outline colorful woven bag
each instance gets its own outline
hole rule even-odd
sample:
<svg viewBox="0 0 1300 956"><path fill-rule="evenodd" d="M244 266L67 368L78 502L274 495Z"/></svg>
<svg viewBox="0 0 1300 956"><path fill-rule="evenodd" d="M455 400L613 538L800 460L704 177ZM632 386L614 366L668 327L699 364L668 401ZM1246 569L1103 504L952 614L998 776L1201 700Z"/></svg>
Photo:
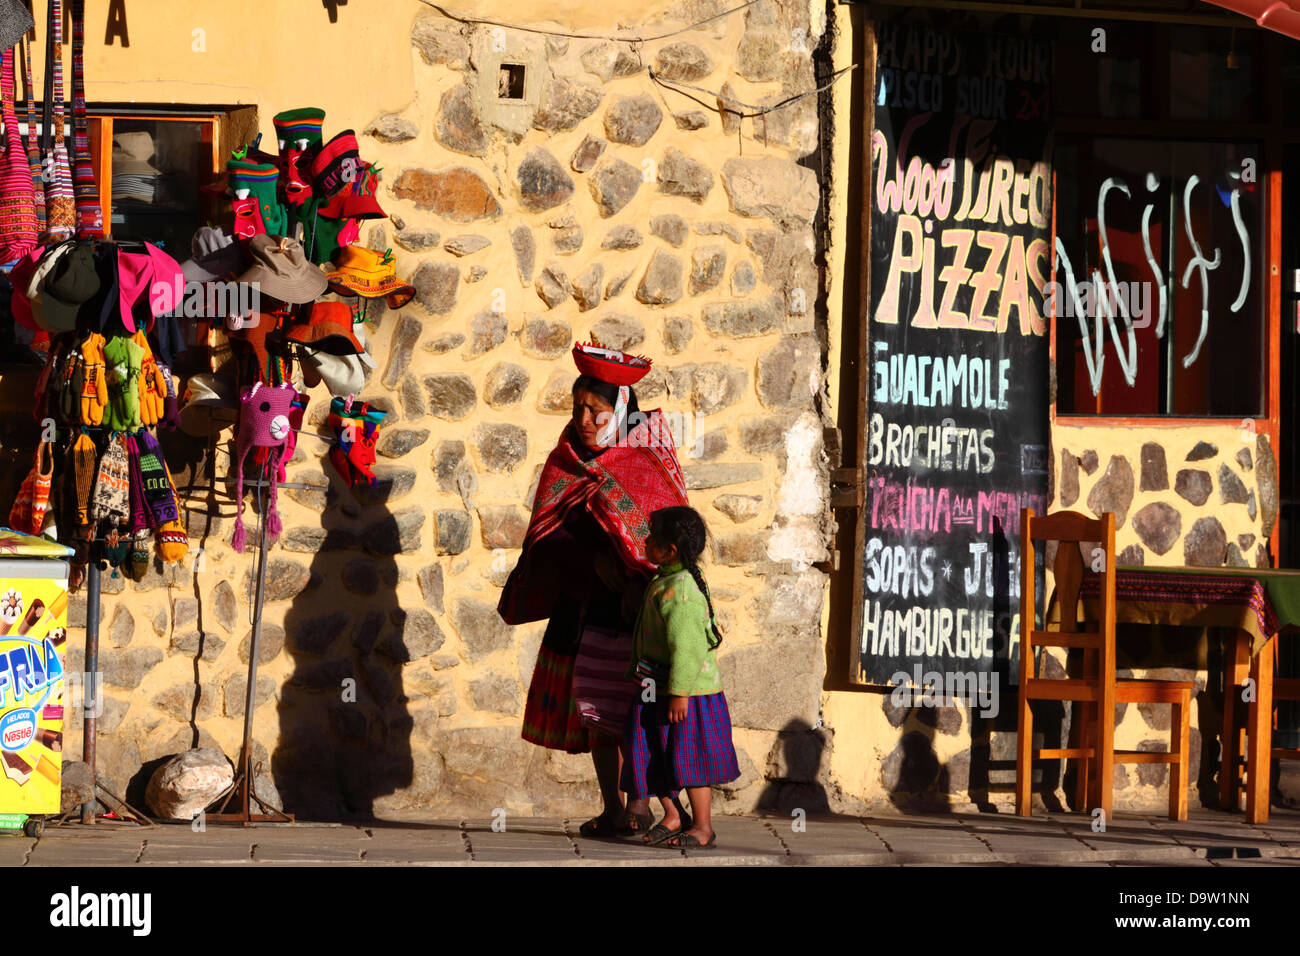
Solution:
<svg viewBox="0 0 1300 956"><path fill-rule="evenodd" d="M13 49L4 51L0 63L0 89L4 130L4 145L3 156L0 160L0 261L8 262L18 259L35 247L37 233L32 184L27 156L20 137L15 109L15 76Z"/></svg>
<svg viewBox="0 0 1300 956"><path fill-rule="evenodd" d="M51 442L41 441L38 446L33 468L22 484L9 513L9 526L15 530L30 534L39 535L49 506L53 475L53 447Z"/></svg>
<svg viewBox="0 0 1300 956"><path fill-rule="evenodd" d="M43 119L43 142L44 150L42 172L45 187L46 233L52 239L71 238L76 226L76 212L71 170L66 147L64 128L65 120L62 63L62 0L50 0L48 23L46 75L46 90Z"/></svg>
<svg viewBox="0 0 1300 956"><path fill-rule="evenodd" d="M79 238L102 238L104 233L103 214L90 151L84 82L84 66L85 0L70 0L72 21L74 148L73 183L75 198L76 220L76 233Z"/></svg>

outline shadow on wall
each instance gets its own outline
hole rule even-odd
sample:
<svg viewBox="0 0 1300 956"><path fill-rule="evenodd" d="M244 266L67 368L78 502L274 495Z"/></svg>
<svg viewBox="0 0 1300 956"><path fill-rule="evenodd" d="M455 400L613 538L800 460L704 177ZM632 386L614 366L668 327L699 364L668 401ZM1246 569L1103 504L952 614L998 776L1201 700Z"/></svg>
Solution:
<svg viewBox="0 0 1300 956"><path fill-rule="evenodd" d="M310 584L294 598L285 618L284 644L294 661L294 671L281 688L278 706L280 737L271 759L271 773L284 809L305 820L372 820L377 799L409 786L413 780L412 725L400 667L405 655L406 616L396 593L399 572L393 556L401 551L402 530L385 503L393 489L391 480L381 479L378 488L348 490L329 463L325 464L332 485L322 515L323 534L310 566ZM259 676L257 698L270 697L275 682ZM315 529L285 529L285 535L320 532ZM268 575L268 592L273 586L274 573Z"/></svg>
<svg viewBox="0 0 1300 956"><path fill-rule="evenodd" d="M830 812L828 794L819 780L824 768L828 766L831 743L827 728L814 728L804 720L796 719L788 722L780 731L767 759L766 784L757 801L756 809L786 813L801 809L809 814ZM742 758L742 772L748 762L747 758Z"/></svg>

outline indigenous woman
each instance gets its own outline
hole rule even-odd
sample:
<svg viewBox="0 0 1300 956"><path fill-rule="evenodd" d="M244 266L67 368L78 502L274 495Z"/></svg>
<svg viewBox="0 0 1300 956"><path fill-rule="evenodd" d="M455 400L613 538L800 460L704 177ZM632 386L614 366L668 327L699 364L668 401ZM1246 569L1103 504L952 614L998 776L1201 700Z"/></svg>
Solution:
<svg viewBox="0 0 1300 956"><path fill-rule="evenodd" d="M625 677L631 654L631 630L646 584L655 571L644 550L649 515L657 509L686 503L684 480L670 433L659 410L641 414L632 386L650 370L649 360L593 344L576 344L573 353L580 374L573 386L573 415L542 470L520 560L507 581L497 610L509 625L548 620L528 694L522 736L532 743L573 753L591 752L604 804L602 813L581 826L583 836L601 836L645 832L652 820L644 797L624 807L618 784L621 766L619 743L638 685Z"/></svg>

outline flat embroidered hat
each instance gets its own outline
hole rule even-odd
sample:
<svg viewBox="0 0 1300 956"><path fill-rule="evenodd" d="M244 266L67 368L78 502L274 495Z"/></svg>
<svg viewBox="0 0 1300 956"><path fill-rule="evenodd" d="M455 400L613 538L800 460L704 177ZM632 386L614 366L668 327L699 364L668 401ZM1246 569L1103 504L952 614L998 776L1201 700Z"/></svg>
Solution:
<svg viewBox="0 0 1300 956"><path fill-rule="evenodd" d="M415 296L415 287L397 277L395 259L390 248L382 253L357 245L341 247L334 255L335 269L326 275L330 286L336 293L371 298L383 297L391 310L401 309Z"/></svg>

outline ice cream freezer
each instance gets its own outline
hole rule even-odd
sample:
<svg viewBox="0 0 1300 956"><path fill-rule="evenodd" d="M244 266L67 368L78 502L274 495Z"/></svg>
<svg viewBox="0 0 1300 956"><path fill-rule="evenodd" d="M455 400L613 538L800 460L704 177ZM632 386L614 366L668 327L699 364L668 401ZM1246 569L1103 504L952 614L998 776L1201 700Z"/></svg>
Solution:
<svg viewBox="0 0 1300 956"><path fill-rule="evenodd" d="M15 825L11 814L56 814L60 811L68 596L68 548L48 540L0 528L0 772L0 828Z"/></svg>

